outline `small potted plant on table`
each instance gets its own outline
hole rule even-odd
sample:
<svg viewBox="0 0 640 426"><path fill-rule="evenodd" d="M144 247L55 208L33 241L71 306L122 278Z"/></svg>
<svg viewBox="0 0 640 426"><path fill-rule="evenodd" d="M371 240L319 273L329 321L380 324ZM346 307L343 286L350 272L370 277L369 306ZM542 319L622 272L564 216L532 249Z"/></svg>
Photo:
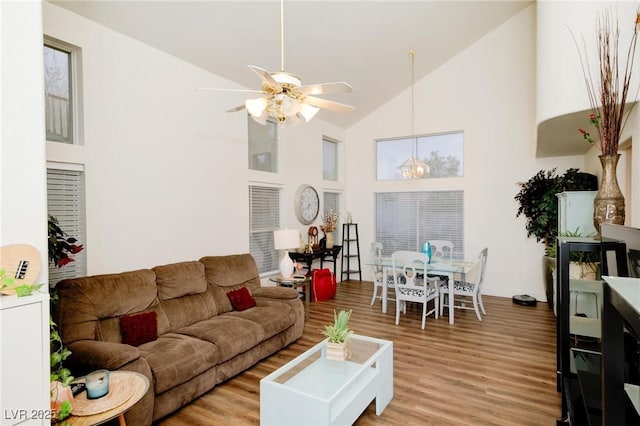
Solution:
<svg viewBox="0 0 640 426"><path fill-rule="evenodd" d="M334 309L334 325L326 325L322 331L322 334L328 338L326 350L326 358L329 360L335 360L342 361L349 358L348 340L353 333L354 332L347 327L352 311L352 310L345 311L341 310L338 314Z"/></svg>

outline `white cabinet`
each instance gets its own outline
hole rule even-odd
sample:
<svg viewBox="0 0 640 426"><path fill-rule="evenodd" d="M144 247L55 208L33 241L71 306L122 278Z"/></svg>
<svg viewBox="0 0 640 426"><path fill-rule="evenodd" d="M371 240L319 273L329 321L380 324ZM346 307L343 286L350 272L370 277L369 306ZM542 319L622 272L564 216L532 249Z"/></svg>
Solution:
<svg viewBox="0 0 640 426"><path fill-rule="evenodd" d="M28 297L0 296L0 425L50 425L49 383L50 379L49 354L49 293L38 293Z"/></svg>
<svg viewBox="0 0 640 426"><path fill-rule="evenodd" d="M578 230L579 236L586 237L594 236L597 233L593 223L594 203L594 198L598 191L566 191L558 194L558 227L559 233L569 232L574 233Z"/></svg>

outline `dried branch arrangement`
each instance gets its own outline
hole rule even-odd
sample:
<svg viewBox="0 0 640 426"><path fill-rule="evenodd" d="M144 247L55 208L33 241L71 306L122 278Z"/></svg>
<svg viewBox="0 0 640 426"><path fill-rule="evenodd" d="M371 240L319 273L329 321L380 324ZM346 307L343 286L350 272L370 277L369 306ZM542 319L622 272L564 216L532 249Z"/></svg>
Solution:
<svg viewBox="0 0 640 426"><path fill-rule="evenodd" d="M619 50L620 30L618 21L613 19L610 12L606 10L598 15L596 28L599 66L599 82L595 82L591 73L587 57L587 49L583 37L583 55L575 38L572 34L578 50L590 104L591 112L588 120L596 127L599 137L602 154L610 155L618 153L619 140L626 121L635 104L631 104L625 113L628 92L635 58L638 30L640 23L640 8L638 8L634 21L634 28L624 65L624 74L620 81L620 57ZM588 132L582 129L578 130L589 143L593 142Z"/></svg>

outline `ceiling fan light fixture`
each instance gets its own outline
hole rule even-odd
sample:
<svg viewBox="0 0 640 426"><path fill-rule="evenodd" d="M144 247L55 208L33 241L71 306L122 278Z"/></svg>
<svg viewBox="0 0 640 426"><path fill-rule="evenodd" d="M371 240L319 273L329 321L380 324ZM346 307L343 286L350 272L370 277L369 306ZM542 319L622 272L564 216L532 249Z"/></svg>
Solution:
<svg viewBox="0 0 640 426"><path fill-rule="evenodd" d="M287 118L295 115L299 112L301 107L301 103L296 99L285 95L282 99L281 104L282 111Z"/></svg>
<svg viewBox="0 0 640 426"><path fill-rule="evenodd" d="M246 99L245 103L247 110L252 116L257 117L261 116L265 111L267 109L268 103L266 98L256 98L254 99Z"/></svg>
<svg viewBox="0 0 640 426"><path fill-rule="evenodd" d="M319 108L309 105L310 104L301 103L300 109L298 115L302 117L305 121L305 122L309 122L318 112Z"/></svg>

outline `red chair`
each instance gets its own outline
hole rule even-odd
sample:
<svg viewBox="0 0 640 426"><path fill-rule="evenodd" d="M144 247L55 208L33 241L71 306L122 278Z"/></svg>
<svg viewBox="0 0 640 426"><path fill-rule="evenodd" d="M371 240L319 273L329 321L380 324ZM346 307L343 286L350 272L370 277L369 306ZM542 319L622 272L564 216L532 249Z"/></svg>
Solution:
<svg viewBox="0 0 640 426"><path fill-rule="evenodd" d="M334 298L337 289L335 276L330 269L324 268L326 269L312 269L312 294L314 302L328 300Z"/></svg>

